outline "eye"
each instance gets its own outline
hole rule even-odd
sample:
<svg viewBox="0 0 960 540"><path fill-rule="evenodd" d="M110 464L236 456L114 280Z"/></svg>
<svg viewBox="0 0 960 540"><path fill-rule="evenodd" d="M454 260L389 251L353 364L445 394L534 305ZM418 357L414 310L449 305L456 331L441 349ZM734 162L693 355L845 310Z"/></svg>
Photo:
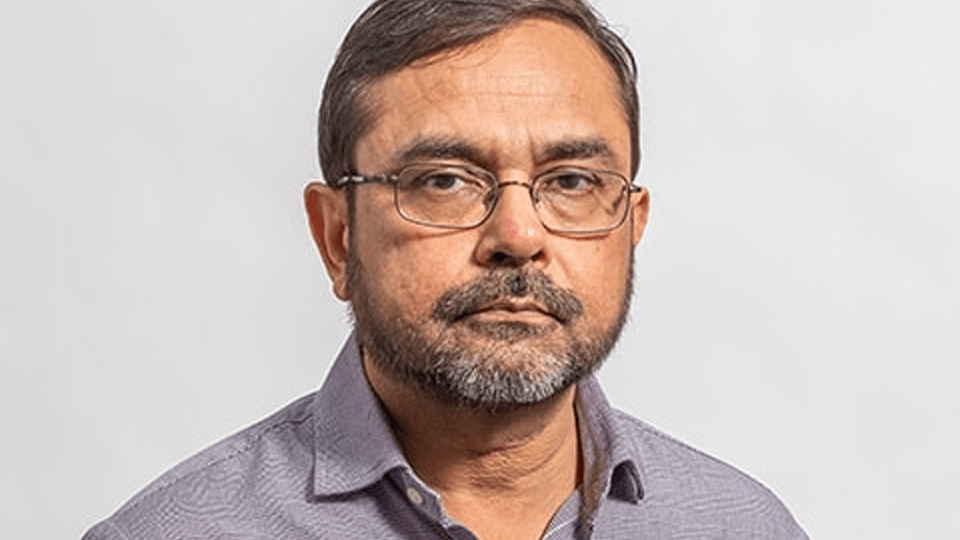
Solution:
<svg viewBox="0 0 960 540"><path fill-rule="evenodd" d="M420 165L407 168L399 177L398 187L403 191L423 197L446 197L455 195L459 197L474 196L488 190L487 183L481 178L465 169L449 166Z"/></svg>
<svg viewBox="0 0 960 540"><path fill-rule="evenodd" d="M541 179L543 190L570 195L590 192L600 187L600 181L596 175L588 171L573 169L566 169L550 173Z"/></svg>
<svg viewBox="0 0 960 540"><path fill-rule="evenodd" d="M464 187L465 179L460 175L454 172L448 171L438 171L425 174L417 178L415 184L418 189L427 189L441 191L453 191Z"/></svg>

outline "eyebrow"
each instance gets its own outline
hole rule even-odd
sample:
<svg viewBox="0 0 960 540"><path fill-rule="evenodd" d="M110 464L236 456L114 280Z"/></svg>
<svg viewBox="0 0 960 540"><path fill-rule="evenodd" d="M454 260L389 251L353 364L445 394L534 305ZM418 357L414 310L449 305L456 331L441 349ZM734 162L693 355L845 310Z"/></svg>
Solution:
<svg viewBox="0 0 960 540"><path fill-rule="evenodd" d="M614 158L614 153L608 143L603 138L571 138L548 144L539 154L538 161L543 163L566 160L600 158L610 159Z"/></svg>
<svg viewBox="0 0 960 540"><path fill-rule="evenodd" d="M461 160L479 165L487 164L490 160L489 156L478 147L462 139L448 136L429 136L417 138L402 149L392 163L397 167L420 160L441 159ZM577 136L549 143L537 152L536 163L541 165L557 161L600 158L611 161L615 158L615 154L606 140L598 137L577 138Z"/></svg>
<svg viewBox="0 0 960 540"><path fill-rule="evenodd" d="M394 164L399 166L415 161L427 159L453 159L466 161L477 164L483 163L485 157L483 152L477 147L463 140L449 137L438 136L434 137L424 137L418 138L403 148L398 154L398 158L394 160Z"/></svg>

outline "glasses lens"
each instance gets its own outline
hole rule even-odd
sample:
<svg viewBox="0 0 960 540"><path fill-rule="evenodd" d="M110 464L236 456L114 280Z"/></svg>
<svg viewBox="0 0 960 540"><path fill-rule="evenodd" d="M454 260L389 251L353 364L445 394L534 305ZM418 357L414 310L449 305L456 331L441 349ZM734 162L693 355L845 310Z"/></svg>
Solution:
<svg viewBox="0 0 960 540"><path fill-rule="evenodd" d="M406 167L396 177L395 189L397 209L406 220L425 225L452 228L471 228L483 222L489 214L497 199L497 179L485 170L452 165L418 164ZM573 233L600 232L620 226L626 214L629 189L629 182L618 173L572 168L553 170L534 179L531 195L543 225L552 231Z"/></svg>
<svg viewBox="0 0 960 540"><path fill-rule="evenodd" d="M397 206L402 216L412 221L424 224L444 227L471 227L480 223L487 215L489 195L494 189L494 180L483 176L481 171L472 171L462 167L437 165L415 165L406 168L398 175L395 189Z"/></svg>
<svg viewBox="0 0 960 540"><path fill-rule="evenodd" d="M534 187L534 199L537 203L541 219L546 227L559 232L582 232L601 231L614 228L621 224L626 214L627 206L628 181L618 174L604 171L592 171L580 169L561 169L547 173L536 179Z"/></svg>

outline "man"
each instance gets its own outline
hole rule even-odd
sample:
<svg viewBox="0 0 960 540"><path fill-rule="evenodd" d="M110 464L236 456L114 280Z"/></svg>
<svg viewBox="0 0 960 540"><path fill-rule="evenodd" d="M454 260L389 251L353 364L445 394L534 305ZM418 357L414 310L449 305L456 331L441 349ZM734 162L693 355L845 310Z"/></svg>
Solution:
<svg viewBox="0 0 960 540"><path fill-rule="evenodd" d="M338 298L351 303L356 335L346 343L321 390L174 468L87 534L86 539L263 538L442 538L452 539L671 538L806 539L782 503L752 479L609 407L592 375L611 350L625 322L631 289L633 247L641 240L648 214L649 194L630 182L639 166L638 110L633 59L625 45L579 0L379 0L364 13L347 35L326 83L320 115L320 155L326 184L309 184L304 195L312 232Z"/></svg>

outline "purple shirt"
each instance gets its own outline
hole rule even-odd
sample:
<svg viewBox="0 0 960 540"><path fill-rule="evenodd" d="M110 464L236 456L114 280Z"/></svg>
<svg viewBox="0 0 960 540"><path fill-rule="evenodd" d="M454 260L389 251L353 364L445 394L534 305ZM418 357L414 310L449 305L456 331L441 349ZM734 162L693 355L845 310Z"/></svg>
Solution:
<svg viewBox="0 0 960 540"><path fill-rule="evenodd" d="M351 337L345 344L320 391L300 399L270 417L210 447L168 471L125 504L114 515L89 530L82 540L149 540L210 539L235 540L445 538L460 540L475 539L473 534L444 513L439 496L414 474L392 435L387 417L363 375L355 340ZM577 410L584 464L584 483L555 513L543 539L772 539L799 540L807 538L781 502L769 490L741 472L675 440L624 413L611 408L593 377L578 385Z"/></svg>

